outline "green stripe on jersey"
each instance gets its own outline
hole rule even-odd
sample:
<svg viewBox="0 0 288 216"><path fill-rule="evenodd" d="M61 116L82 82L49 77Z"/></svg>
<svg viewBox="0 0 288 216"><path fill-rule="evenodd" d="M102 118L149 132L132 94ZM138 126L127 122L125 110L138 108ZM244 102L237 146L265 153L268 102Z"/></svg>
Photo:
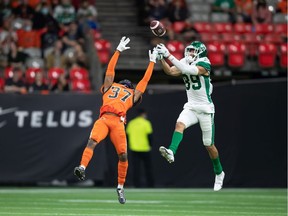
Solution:
<svg viewBox="0 0 288 216"><path fill-rule="evenodd" d="M202 61L199 62L198 63L197 61L196 66L200 66L206 69L209 73L210 74L211 69L211 65L209 63Z"/></svg>
<svg viewBox="0 0 288 216"><path fill-rule="evenodd" d="M211 114L211 118L212 128L212 138L211 141L212 139L211 145L215 143L215 129L214 118L214 114Z"/></svg>
<svg viewBox="0 0 288 216"><path fill-rule="evenodd" d="M211 104L212 100L210 94L209 95L210 89L210 77L208 76L203 76L205 82L205 86L206 94L208 100Z"/></svg>

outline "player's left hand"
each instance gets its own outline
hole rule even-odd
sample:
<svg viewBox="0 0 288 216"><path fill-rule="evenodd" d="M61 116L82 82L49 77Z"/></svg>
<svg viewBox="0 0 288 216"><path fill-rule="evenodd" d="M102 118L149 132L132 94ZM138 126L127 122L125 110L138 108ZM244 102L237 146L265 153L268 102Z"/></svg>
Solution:
<svg viewBox="0 0 288 216"><path fill-rule="evenodd" d="M164 44L161 43L156 46L156 49L160 55L161 53L166 59L170 54L170 53Z"/></svg>
<svg viewBox="0 0 288 216"><path fill-rule="evenodd" d="M122 37L118 46L117 45L117 50L121 52L125 50L130 49L130 47L125 46L130 42L130 38L123 36L125 37Z"/></svg>
<svg viewBox="0 0 288 216"><path fill-rule="evenodd" d="M158 50L157 52L156 48L153 48L153 49L152 53L150 49L149 51L149 55L150 61L151 61L155 63L156 63L156 59L158 54Z"/></svg>

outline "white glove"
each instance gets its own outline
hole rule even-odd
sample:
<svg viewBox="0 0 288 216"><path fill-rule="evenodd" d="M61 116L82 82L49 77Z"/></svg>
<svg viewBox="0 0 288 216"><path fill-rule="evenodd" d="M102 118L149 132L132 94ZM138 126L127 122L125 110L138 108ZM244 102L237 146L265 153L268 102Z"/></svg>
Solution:
<svg viewBox="0 0 288 216"><path fill-rule="evenodd" d="M157 50L159 54L162 54L166 59L170 54L168 50L165 46L165 45L161 43L156 46L156 50Z"/></svg>
<svg viewBox="0 0 288 216"><path fill-rule="evenodd" d="M127 36L127 39L125 35L124 37L122 37L118 46L117 45L117 50L121 52L125 50L130 49L130 47L126 47L126 46L130 41L130 40Z"/></svg>
<svg viewBox="0 0 288 216"><path fill-rule="evenodd" d="M159 61L163 59L164 58L163 54L158 53L156 57L156 60Z"/></svg>
<svg viewBox="0 0 288 216"><path fill-rule="evenodd" d="M156 59L158 54L158 50L157 52L156 48L153 48L153 52L152 53L150 49L149 51L149 55L150 61L156 63Z"/></svg>

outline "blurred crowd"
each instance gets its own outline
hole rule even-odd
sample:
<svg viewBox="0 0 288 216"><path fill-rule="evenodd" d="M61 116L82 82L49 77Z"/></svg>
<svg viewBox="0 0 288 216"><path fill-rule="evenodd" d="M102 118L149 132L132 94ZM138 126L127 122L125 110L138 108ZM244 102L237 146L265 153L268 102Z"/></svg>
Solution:
<svg viewBox="0 0 288 216"><path fill-rule="evenodd" d="M0 64L0 91L24 93L35 92L48 93L46 92L79 91L90 91L89 74L89 63L85 51L85 40L84 29L87 27L93 31L99 30L99 24L97 19L98 13L93 0L3 0L0 4Z"/></svg>
<svg viewBox="0 0 288 216"><path fill-rule="evenodd" d="M213 18L210 14L225 14L228 16L221 16L222 20L215 20L215 22L219 21L224 22L228 21L232 24L239 23L249 23L254 26L262 23L273 24L273 14L282 14L287 15L287 0L276 0L274 5L269 5L266 0L202 0L204 1L196 0L142 0L138 2L139 14L138 20L140 25L148 25L153 20L160 20L167 28L168 33L167 36L170 41L181 36L185 38L186 32L191 31L189 37L189 41L191 41L190 35L194 35L194 38L200 37L197 33L197 29L193 28L193 22L214 22ZM180 28L175 31L175 23L179 24L176 28ZM194 15L199 17L194 19ZM182 22L182 27L181 25L177 22Z"/></svg>
<svg viewBox="0 0 288 216"><path fill-rule="evenodd" d="M1 0L0 8L0 92L8 92L29 93L36 92L47 93L52 92L75 91L89 92L91 88L89 72L89 62L85 45L85 29L89 29L94 40L94 44L101 64L104 65L108 63L110 56L111 43L102 37L95 0ZM260 48L273 55L267 59L278 58L282 67L287 67L287 0L176 0L135 0L138 11L138 25L147 27L152 20L160 20L167 27L167 33L163 38L155 37L151 38L150 45L154 46L159 43L165 43L172 53L178 58L182 58L185 46L193 40L201 40L207 45L208 53L214 53L220 55L210 59L213 65L224 65L228 47L231 43L244 41L245 44L235 45L230 50L245 50L244 59L247 55L257 58ZM264 67L275 67L275 62L268 63L264 58ZM242 67L238 57L236 67ZM279 55L280 49L284 56ZM260 44L263 42L271 44ZM220 42L224 44L214 44Z"/></svg>
<svg viewBox="0 0 288 216"><path fill-rule="evenodd" d="M208 56L213 66L218 67L231 67L235 70L240 70L246 66L247 60L254 60L258 69L270 70L274 68L286 71L287 65L287 0L143 0L138 2L139 14L138 21L139 25L147 26L153 20L159 20L166 26L167 34L163 37L152 37L150 43L152 47L159 43L164 43L173 55L179 58L183 58L183 53L185 46L195 40L200 40L206 44L208 51ZM256 68L251 65L250 68Z"/></svg>

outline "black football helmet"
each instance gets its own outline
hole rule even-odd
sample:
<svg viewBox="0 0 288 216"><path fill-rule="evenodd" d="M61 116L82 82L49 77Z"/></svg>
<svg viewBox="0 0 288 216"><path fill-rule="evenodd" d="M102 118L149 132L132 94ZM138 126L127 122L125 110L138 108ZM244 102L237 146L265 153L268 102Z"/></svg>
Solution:
<svg viewBox="0 0 288 216"><path fill-rule="evenodd" d="M121 84L127 87L127 88L134 89L134 87L131 81L127 79L123 79L125 80L122 80L118 83Z"/></svg>

